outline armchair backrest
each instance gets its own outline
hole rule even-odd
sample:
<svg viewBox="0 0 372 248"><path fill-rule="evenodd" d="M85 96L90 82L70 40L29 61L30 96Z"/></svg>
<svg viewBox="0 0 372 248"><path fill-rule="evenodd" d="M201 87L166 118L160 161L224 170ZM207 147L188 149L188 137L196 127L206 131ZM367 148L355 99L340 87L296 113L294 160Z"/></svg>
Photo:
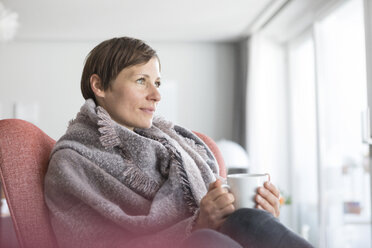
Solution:
<svg viewBox="0 0 372 248"><path fill-rule="evenodd" d="M44 177L47 170L49 155L53 146L55 141L34 125L28 122L17 119L0 120L0 178L8 205L19 244L20 248L38 248L57 247L54 234L49 221L48 212L44 199L43 189L44 183Z"/></svg>
<svg viewBox="0 0 372 248"><path fill-rule="evenodd" d="M48 210L45 203L43 190L44 188L44 177L46 173L49 159L49 155L55 143L56 142L36 126L26 121L18 119L6 119L0 121L0 178L8 205L19 244L21 248L41 248L58 247L56 241L49 219ZM226 177L225 165L221 154L215 142L210 138L203 134L195 132L210 148L216 158L220 168L220 175Z"/></svg>
<svg viewBox="0 0 372 248"><path fill-rule="evenodd" d="M204 134L194 131L193 131L209 148L212 152L216 159L219 166L219 175L224 178L226 178L226 169L224 160L222 154L214 140L208 136Z"/></svg>

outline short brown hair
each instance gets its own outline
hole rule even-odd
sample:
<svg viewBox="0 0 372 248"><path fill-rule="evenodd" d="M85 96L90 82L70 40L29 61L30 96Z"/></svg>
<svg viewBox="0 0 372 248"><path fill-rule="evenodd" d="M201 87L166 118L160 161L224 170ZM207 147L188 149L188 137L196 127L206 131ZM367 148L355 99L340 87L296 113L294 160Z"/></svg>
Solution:
<svg viewBox="0 0 372 248"><path fill-rule="evenodd" d="M81 80L81 90L82 94L85 99L91 98L96 100L90 85L90 79L91 75L96 74L100 77L104 90L108 89L111 83L124 68L139 64L145 63L155 57L159 60L155 50L141 40L128 37L121 37L104 41L95 47L87 56L84 67Z"/></svg>

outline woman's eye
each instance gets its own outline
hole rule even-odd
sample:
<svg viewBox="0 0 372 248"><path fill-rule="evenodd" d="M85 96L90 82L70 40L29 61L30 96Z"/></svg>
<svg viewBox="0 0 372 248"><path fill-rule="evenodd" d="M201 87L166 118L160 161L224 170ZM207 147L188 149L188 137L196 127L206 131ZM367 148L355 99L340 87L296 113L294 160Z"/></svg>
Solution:
<svg viewBox="0 0 372 248"><path fill-rule="evenodd" d="M162 82L158 81L156 83L155 81L155 85L158 89L160 87L161 83Z"/></svg>
<svg viewBox="0 0 372 248"><path fill-rule="evenodd" d="M136 82L140 84L144 84L145 83L145 79L143 78L139 78L141 79L137 79Z"/></svg>

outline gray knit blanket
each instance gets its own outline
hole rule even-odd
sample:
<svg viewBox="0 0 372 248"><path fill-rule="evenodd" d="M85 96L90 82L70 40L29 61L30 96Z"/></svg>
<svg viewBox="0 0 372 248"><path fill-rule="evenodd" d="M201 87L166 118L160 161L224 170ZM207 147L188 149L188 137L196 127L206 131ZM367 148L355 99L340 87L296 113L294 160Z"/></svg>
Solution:
<svg viewBox="0 0 372 248"><path fill-rule="evenodd" d="M51 223L57 238L60 248L87 247L129 247L133 248L156 247L175 247L189 235L197 214L201 198L205 195L209 184L215 180L218 173L218 166L213 155L206 145L193 133L158 116L154 117L152 128L130 130L114 122L103 108L95 105L94 101L90 99L85 102L75 119L71 121L66 133L56 144L51 154L48 170L45 179L45 199L50 212Z"/></svg>

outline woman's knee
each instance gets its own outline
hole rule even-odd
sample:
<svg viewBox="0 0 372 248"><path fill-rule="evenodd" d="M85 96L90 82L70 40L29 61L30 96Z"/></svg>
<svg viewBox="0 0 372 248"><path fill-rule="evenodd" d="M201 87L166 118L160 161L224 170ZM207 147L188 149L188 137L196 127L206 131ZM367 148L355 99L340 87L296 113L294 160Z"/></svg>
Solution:
<svg viewBox="0 0 372 248"><path fill-rule="evenodd" d="M229 216L221 228L220 231L238 242L245 247L310 247L312 246L299 236L288 229L275 217L269 212L257 209L239 209Z"/></svg>
<svg viewBox="0 0 372 248"><path fill-rule="evenodd" d="M279 224L278 220L269 212L257 209L244 208L236 211L228 217L221 229L223 233L229 230L233 232L238 231L242 231L246 232L248 228L251 232L255 230L259 227L263 228L267 225L272 225L272 223Z"/></svg>

